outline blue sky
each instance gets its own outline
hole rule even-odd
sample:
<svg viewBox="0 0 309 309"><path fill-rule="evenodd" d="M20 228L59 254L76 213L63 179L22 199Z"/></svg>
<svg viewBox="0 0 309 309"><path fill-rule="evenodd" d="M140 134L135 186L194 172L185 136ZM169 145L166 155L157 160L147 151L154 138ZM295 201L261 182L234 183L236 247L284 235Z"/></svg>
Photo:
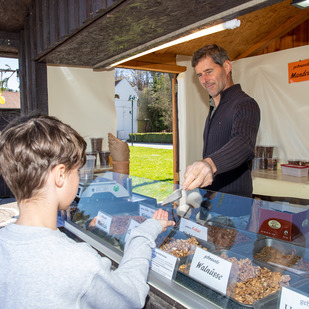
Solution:
<svg viewBox="0 0 309 309"><path fill-rule="evenodd" d="M0 57L0 68L3 69L7 69L9 68L5 65L9 65L12 70L18 69L18 59L8 58L4 58ZM9 79L8 84L8 88L12 89L16 91L19 91L19 83L16 76L16 73ZM11 75L11 73L7 73L2 75L3 78ZM1 79L1 75L0 77Z"/></svg>

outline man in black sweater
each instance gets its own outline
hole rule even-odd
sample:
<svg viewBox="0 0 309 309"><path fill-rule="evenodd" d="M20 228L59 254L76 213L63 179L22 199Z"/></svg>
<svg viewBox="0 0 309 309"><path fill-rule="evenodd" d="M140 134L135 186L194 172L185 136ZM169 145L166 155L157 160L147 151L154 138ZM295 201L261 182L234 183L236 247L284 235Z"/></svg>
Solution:
<svg viewBox="0 0 309 309"><path fill-rule="evenodd" d="M242 91L239 84L234 84L232 78L232 66L225 50L217 45L208 45L195 52L192 59L192 63L201 84L208 91L210 98L210 110L205 125L203 137L204 144L203 151L203 160L195 162L187 167L184 177L183 189L192 190L198 187L209 190L242 196L251 197L252 193L251 163L254 156L254 151L260 120L260 110L257 102Z"/></svg>

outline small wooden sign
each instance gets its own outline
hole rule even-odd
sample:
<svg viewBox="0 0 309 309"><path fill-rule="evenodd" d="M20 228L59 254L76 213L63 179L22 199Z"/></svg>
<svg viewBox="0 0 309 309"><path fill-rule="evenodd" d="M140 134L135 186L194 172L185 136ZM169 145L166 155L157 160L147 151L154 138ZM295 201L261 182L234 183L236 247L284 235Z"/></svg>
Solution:
<svg viewBox="0 0 309 309"><path fill-rule="evenodd" d="M289 83L293 83L297 82L308 81L309 79L309 59L305 60L303 60L291 63L288 64Z"/></svg>

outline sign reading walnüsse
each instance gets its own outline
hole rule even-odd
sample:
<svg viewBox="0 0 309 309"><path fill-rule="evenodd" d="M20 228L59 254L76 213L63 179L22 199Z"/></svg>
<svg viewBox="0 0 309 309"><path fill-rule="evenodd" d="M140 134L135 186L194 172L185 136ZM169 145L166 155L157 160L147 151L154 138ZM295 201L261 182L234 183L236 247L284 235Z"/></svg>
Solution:
<svg viewBox="0 0 309 309"><path fill-rule="evenodd" d="M305 81L309 80L309 59L305 60L303 60L291 63L288 64L289 83L292 83Z"/></svg>

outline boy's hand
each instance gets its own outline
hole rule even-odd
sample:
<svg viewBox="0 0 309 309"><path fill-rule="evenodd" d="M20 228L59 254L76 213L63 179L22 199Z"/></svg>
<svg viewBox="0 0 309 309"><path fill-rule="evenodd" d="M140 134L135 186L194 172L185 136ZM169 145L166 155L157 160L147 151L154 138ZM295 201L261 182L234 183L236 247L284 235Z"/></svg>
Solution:
<svg viewBox="0 0 309 309"><path fill-rule="evenodd" d="M159 221L161 223L162 227L162 232L164 232L167 228L168 226L172 226L176 224L174 223L176 222L168 220L168 212L162 209L157 209L159 210L156 210L153 216L153 219L155 219Z"/></svg>

